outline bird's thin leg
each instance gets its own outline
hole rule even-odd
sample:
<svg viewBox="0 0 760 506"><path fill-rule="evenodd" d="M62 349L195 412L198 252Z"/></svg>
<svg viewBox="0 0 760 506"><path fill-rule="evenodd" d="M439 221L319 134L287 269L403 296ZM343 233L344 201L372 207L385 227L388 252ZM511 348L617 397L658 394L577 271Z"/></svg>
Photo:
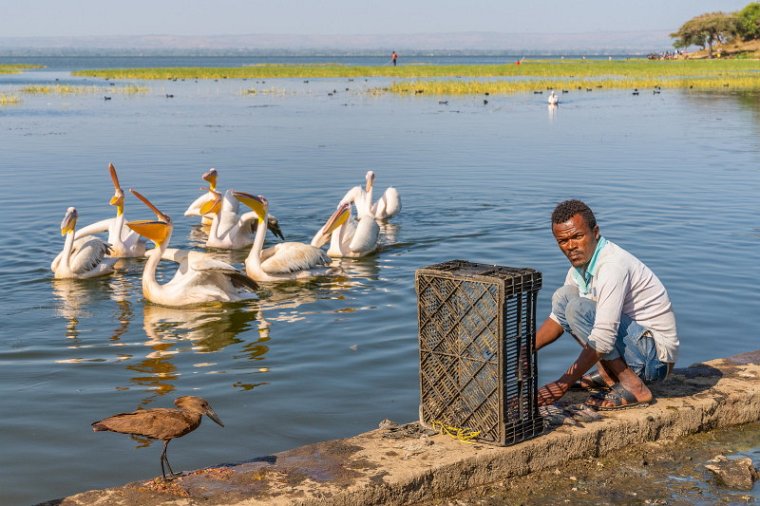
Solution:
<svg viewBox="0 0 760 506"><path fill-rule="evenodd" d="M165 480L166 476L164 470L164 461L170 472L171 477L174 478L175 474L169 462L166 454L168 445L171 440L165 440L163 450L161 455L161 459L162 473Z"/></svg>

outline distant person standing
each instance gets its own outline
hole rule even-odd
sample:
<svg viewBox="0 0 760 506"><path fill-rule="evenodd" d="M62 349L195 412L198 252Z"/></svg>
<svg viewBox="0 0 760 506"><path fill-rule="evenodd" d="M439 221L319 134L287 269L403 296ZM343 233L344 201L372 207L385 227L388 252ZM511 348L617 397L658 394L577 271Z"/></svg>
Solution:
<svg viewBox="0 0 760 506"><path fill-rule="evenodd" d="M391 58L391 59L393 66L396 66L397 64L398 54L395 52L397 51L392 51Z"/></svg>

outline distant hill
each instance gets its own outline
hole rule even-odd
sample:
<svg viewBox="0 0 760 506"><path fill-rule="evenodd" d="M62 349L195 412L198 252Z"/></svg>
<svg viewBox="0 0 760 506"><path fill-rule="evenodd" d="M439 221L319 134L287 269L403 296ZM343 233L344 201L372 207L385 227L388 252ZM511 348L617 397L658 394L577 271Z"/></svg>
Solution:
<svg viewBox="0 0 760 506"><path fill-rule="evenodd" d="M321 35L254 34L249 35L191 36L162 35L128 36L44 37L0 37L0 54L41 53L55 51L82 51L91 52L107 50L132 54L137 52L170 53L291 53L366 54L376 52L383 54L393 49L410 54L417 52L465 53L470 52L492 52L558 54L636 54L673 49L667 30L654 31L578 33L555 34L535 33L520 34L508 33L478 32L419 34Z"/></svg>

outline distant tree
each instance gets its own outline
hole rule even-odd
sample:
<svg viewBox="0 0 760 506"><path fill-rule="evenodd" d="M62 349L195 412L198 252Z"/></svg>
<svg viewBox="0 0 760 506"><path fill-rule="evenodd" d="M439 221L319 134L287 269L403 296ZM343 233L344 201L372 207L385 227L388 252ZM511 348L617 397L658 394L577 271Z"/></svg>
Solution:
<svg viewBox="0 0 760 506"><path fill-rule="evenodd" d="M733 13L714 12L700 15L688 21L681 26L678 31L669 35L676 39L673 44L675 48L684 48L694 45L700 46L702 49L707 48L709 57L713 58L713 45L717 42L723 43L732 38L737 34L737 16Z"/></svg>
<svg viewBox="0 0 760 506"><path fill-rule="evenodd" d="M751 40L760 39L760 2L752 2L737 13L737 32L744 41Z"/></svg>

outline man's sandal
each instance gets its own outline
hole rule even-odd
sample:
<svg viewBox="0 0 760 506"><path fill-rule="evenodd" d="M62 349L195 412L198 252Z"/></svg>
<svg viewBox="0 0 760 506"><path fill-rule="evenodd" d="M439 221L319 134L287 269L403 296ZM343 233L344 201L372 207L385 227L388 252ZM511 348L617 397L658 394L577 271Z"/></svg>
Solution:
<svg viewBox="0 0 760 506"><path fill-rule="evenodd" d="M645 407L650 405L654 401L638 401L634 395L619 383L617 383L606 392L600 392L592 395L588 398L601 404L586 401L588 406L599 411L604 411L621 410L636 407ZM612 403L612 405L606 406L601 405L602 402Z"/></svg>
<svg viewBox="0 0 760 506"><path fill-rule="evenodd" d="M571 386L569 390L574 391L594 391L605 390L609 388L604 379L599 372L595 372L585 375Z"/></svg>

